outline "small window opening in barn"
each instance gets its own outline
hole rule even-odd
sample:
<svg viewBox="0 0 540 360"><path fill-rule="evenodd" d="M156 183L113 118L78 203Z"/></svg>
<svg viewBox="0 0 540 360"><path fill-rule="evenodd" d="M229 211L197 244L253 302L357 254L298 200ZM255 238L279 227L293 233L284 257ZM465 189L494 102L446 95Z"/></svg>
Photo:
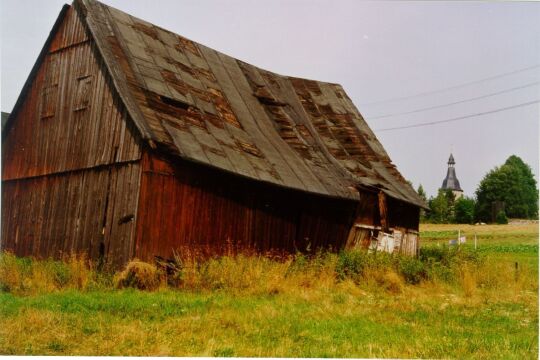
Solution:
<svg viewBox="0 0 540 360"><path fill-rule="evenodd" d="M56 110L58 95L58 90L60 74L59 57L55 55L49 55L46 61L46 65L44 85L41 95L40 119L49 119L54 117Z"/></svg>
<svg viewBox="0 0 540 360"><path fill-rule="evenodd" d="M187 110L190 108L190 105L181 101L174 99L161 95L159 96L161 101L166 104L180 109Z"/></svg>
<svg viewBox="0 0 540 360"><path fill-rule="evenodd" d="M76 89L74 105L74 111L78 111L86 109L89 105L91 100L92 90L91 92L92 86L92 75L86 75L78 77L77 89Z"/></svg>
<svg viewBox="0 0 540 360"><path fill-rule="evenodd" d="M41 104L40 119L48 119L53 118L55 114L57 98L58 90L58 85L56 84L44 88L42 94Z"/></svg>

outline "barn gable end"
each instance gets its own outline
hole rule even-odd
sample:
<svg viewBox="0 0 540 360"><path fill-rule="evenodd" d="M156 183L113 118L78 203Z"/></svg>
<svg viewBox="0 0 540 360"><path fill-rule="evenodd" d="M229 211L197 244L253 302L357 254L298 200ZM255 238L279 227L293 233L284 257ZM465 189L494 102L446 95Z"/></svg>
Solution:
<svg viewBox="0 0 540 360"><path fill-rule="evenodd" d="M2 191L2 249L11 250L20 255L32 255L44 257L73 253L86 253L93 258L113 258L122 263L133 253L134 223L137 207L141 152L139 136L122 103L115 93L112 82L94 41L73 7L65 7L62 12L24 88L3 132Z"/></svg>

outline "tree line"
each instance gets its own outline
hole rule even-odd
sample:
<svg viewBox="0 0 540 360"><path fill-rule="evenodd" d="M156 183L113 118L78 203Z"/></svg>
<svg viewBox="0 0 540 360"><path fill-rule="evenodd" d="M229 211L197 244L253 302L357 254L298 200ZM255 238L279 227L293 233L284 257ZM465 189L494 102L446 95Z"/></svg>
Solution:
<svg viewBox="0 0 540 360"><path fill-rule="evenodd" d="M513 155L508 158L504 164L491 170L484 176L475 192L475 197L461 197L457 200L452 191L440 189L437 196L428 198L423 187L419 185L417 192L429 206L429 210L421 212L421 221L433 223L457 223L470 224L478 222L490 223L495 222L503 224L508 222L507 218L538 219L538 188L530 166L517 156Z"/></svg>

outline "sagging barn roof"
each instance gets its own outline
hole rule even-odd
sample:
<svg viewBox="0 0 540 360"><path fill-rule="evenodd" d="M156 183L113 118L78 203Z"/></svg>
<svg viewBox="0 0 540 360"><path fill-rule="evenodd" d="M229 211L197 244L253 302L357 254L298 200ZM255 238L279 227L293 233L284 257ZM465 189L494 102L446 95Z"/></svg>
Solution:
<svg viewBox="0 0 540 360"><path fill-rule="evenodd" d="M253 66L96 1L92 0L75 0L74 5L96 42L98 50L103 58L118 93L142 137L153 147L175 156L200 163L253 179L293 189L344 199L359 199L358 187L381 190L391 197L423 207L424 203L391 162L388 155L341 86L336 84L279 75Z"/></svg>

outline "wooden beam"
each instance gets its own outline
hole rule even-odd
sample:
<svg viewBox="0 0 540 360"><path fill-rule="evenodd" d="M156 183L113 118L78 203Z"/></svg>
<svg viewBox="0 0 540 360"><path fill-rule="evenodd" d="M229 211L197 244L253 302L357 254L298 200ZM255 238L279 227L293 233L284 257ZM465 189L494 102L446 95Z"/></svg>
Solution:
<svg viewBox="0 0 540 360"><path fill-rule="evenodd" d="M378 194L378 200L380 216L381 227L384 232L388 232L389 230L387 212L387 206L386 195L381 190Z"/></svg>

